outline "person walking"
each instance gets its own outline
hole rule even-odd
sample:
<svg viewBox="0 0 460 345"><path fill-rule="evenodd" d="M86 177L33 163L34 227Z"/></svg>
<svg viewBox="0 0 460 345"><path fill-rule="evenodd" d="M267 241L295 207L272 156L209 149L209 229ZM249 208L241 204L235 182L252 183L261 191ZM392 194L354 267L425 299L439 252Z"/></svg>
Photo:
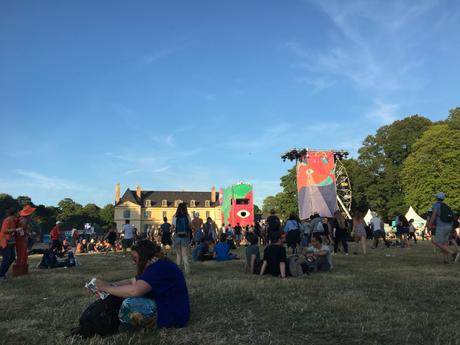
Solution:
<svg viewBox="0 0 460 345"><path fill-rule="evenodd" d="M353 220L353 230L354 238L355 242L358 247L361 247L362 254L365 255L367 254L367 247L366 245L367 235L365 227L365 223L361 213L357 212L354 217ZM355 250L354 254L357 254L357 250Z"/></svg>
<svg viewBox="0 0 460 345"><path fill-rule="evenodd" d="M414 241L414 243L417 243L416 234L415 235L416 229L414 225L414 219L410 219L409 222L409 232L407 240L409 241L412 238Z"/></svg>
<svg viewBox="0 0 460 345"><path fill-rule="evenodd" d="M172 230L175 236L174 241L176 250L176 254L177 264L180 268L183 263L185 273L188 274L190 273L190 265L189 258L190 244L191 240L190 239L192 227L191 226L192 222L187 209L186 203L183 202L179 204L175 214L172 221ZM199 229L201 232L201 227Z"/></svg>
<svg viewBox="0 0 460 345"><path fill-rule="evenodd" d="M429 229L433 225L435 225L435 232L433 240L433 244L443 252L446 256L449 255L451 256L454 263L458 262L459 257L459 253L454 251L448 246L449 236L452 230L453 226L453 213L449 206L444 202L446 195L442 192L440 192L435 195L436 201L432 207L432 214L427 226Z"/></svg>
<svg viewBox="0 0 460 345"><path fill-rule="evenodd" d="M289 218L285 225L284 230L284 231L286 235L286 241L287 247L292 249L292 254L296 254L297 252L297 248L300 244L301 237L300 236L300 221L298 217L295 213L291 213Z"/></svg>

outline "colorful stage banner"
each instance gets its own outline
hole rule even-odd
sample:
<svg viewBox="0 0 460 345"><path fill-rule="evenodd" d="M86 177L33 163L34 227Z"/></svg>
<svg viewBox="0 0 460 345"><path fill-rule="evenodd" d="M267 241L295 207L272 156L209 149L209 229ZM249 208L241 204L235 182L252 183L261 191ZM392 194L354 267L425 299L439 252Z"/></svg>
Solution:
<svg viewBox="0 0 460 345"><path fill-rule="evenodd" d="M308 152L306 156L297 163L297 184L299 211L299 215L300 219L308 219L312 214L317 213L324 217L332 217L337 208L336 192L336 184L334 154L333 152Z"/></svg>

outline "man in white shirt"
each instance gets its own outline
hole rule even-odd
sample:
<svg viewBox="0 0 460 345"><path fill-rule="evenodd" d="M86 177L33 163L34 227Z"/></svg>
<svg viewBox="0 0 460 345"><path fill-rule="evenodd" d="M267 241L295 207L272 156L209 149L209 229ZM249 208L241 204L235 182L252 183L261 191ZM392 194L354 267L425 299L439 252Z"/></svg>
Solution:
<svg viewBox="0 0 460 345"><path fill-rule="evenodd" d="M131 223L130 225L130 219L126 219L124 224L122 230L124 236L122 242L124 256L126 256L126 254L127 248L131 248L133 244L135 232L134 227Z"/></svg>
<svg viewBox="0 0 460 345"><path fill-rule="evenodd" d="M387 247L389 245L388 244L386 240L386 235L384 229L384 224L383 222L378 216L375 212L372 212L372 217L369 223L369 225L371 228L373 232L374 240L374 244L372 248L374 249L378 247L379 240L381 237Z"/></svg>

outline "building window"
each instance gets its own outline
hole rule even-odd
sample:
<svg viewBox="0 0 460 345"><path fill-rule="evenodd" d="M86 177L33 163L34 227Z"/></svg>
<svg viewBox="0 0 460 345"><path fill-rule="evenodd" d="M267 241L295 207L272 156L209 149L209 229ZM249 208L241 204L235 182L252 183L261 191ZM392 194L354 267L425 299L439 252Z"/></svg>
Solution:
<svg viewBox="0 0 460 345"><path fill-rule="evenodd" d="M167 207L167 200L162 200L162 207Z"/></svg>
<svg viewBox="0 0 460 345"><path fill-rule="evenodd" d="M151 211L144 211L144 218L146 219L150 219L151 217Z"/></svg>
<svg viewBox="0 0 460 345"><path fill-rule="evenodd" d="M210 217L210 211L206 211L206 219Z"/></svg>
<svg viewBox="0 0 460 345"><path fill-rule="evenodd" d="M210 207L210 201L209 200L205 200L205 207Z"/></svg>
<svg viewBox="0 0 460 345"><path fill-rule="evenodd" d="M163 211L163 218L167 217L167 211Z"/></svg>
<svg viewBox="0 0 460 345"><path fill-rule="evenodd" d="M145 200L145 207L151 207L151 200Z"/></svg>
<svg viewBox="0 0 460 345"><path fill-rule="evenodd" d="M251 200L247 199L236 199L236 205L249 205L249 201Z"/></svg>
<svg viewBox="0 0 460 345"><path fill-rule="evenodd" d="M175 203L175 207L178 207L179 205L182 201L180 200L176 200Z"/></svg>
<svg viewBox="0 0 460 345"><path fill-rule="evenodd" d="M130 217L130 210L124 210L123 215L123 216L125 219L129 219Z"/></svg>
<svg viewBox="0 0 460 345"><path fill-rule="evenodd" d="M196 207L195 200L191 200L190 203L190 207Z"/></svg>

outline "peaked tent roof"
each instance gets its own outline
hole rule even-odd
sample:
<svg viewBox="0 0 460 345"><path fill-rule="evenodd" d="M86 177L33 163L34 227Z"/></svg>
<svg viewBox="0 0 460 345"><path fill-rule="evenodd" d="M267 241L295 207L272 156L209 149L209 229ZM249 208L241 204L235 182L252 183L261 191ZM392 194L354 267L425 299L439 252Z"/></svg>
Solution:
<svg viewBox="0 0 460 345"><path fill-rule="evenodd" d="M414 209L413 209L411 205L405 216L407 220L414 219L414 223L419 224L423 224L427 221L424 219L416 213Z"/></svg>
<svg viewBox="0 0 460 345"><path fill-rule="evenodd" d="M364 215L364 220L366 224L369 224L371 219L372 219L372 213L371 209L368 209L368 210L365 216Z"/></svg>

